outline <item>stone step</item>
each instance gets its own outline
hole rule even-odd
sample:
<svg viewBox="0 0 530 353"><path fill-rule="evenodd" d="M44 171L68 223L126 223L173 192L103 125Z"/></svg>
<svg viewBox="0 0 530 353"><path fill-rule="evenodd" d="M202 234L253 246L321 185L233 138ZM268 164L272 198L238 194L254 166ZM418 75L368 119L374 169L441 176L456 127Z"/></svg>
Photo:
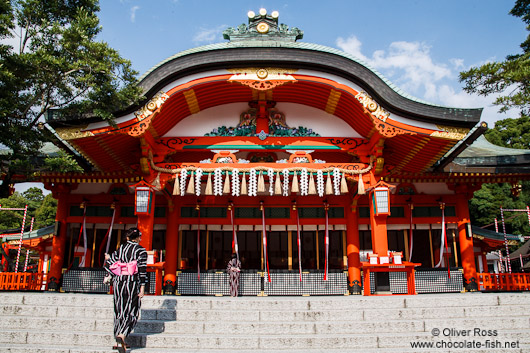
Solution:
<svg viewBox="0 0 530 353"><path fill-rule="evenodd" d="M0 353L95 353L115 353L118 351L114 350L109 347L77 348L72 348L57 346L13 345L0 347ZM282 351L292 353L345 353L352 352L375 353L396 353L396 349L392 348L381 348L369 349L361 347L351 347L347 349L322 349L318 348L312 349L304 349L274 350L274 352ZM177 350L174 348L136 348L127 351L131 353L232 353L235 349L181 349ZM455 350L454 352L492 353L499 352L520 353L529 352L525 349L496 350L485 348L487 349L475 349ZM416 353L426 351L420 349L400 348L398 353ZM238 353L256 353L256 350L237 350ZM448 351L438 350L440 352L446 352Z"/></svg>
<svg viewBox="0 0 530 353"><path fill-rule="evenodd" d="M101 320L82 318L55 318L41 317L19 316L2 316L0 322L0 329L17 329L15 328L30 330L64 330L68 331L74 329L82 331L112 332L113 328L113 319ZM163 327L163 323L159 324Z"/></svg>
<svg viewBox="0 0 530 353"><path fill-rule="evenodd" d="M199 352L318 352L408 352L431 351L411 347L411 342L439 343L443 341L456 343L473 339L480 341L518 342L521 348L513 347L508 352L530 352L530 293L478 293L380 297L345 296L329 297L181 297L147 296L142 301L141 319L129 340L135 348L132 353ZM22 293L4 292L0 306L0 352L57 352L79 353L114 352L110 349L115 343L113 336L113 304L111 295L48 293ZM495 349L453 349L453 351L491 352ZM476 336L475 327L481 334L495 331L496 336ZM439 336L433 336L433 329L439 330ZM468 336L461 336L469 329Z"/></svg>
<svg viewBox="0 0 530 353"><path fill-rule="evenodd" d="M101 346L111 346L114 344L115 340L111 331L107 333L88 331L82 331L78 330L74 331L59 331L55 330L51 331L18 329L16 330L12 329L0 331L0 346L7 344L51 345L60 344L67 344L71 347L82 346L80 347Z"/></svg>
<svg viewBox="0 0 530 353"><path fill-rule="evenodd" d="M227 349L231 348L235 350L239 348L262 350L266 351L300 349L342 349L346 350L352 347L363 347L367 349L384 348L411 348L411 342L437 342L441 341L457 343L465 340L470 341L471 339L482 342L490 341L515 342L521 347L530 348L530 329L503 331L496 336L482 337L445 337L433 336L430 332L416 333L377 333L355 334L328 334L312 335L308 334L286 335L253 336L222 334L212 335L204 334L200 336L167 334L144 335L134 334L129 337L129 341L133 347L157 348L172 347L176 349Z"/></svg>
<svg viewBox="0 0 530 353"><path fill-rule="evenodd" d="M302 322L296 321L284 323L247 322L238 320L237 323L227 322L194 322L147 320L140 320L135 330L136 333L145 334L153 333L184 334L222 334L228 332L255 335L273 335L279 332L286 334L315 334L362 333L377 332L381 333L398 332L429 332L436 327L441 330L454 328L459 330L468 329L495 330L499 331L530 327L530 318L526 315L519 317L501 316L492 322L491 318L475 318L416 320L392 320L361 322L325 321L315 322ZM80 331L87 331L108 333L113 331L113 320L107 320L51 318L9 316L3 316L0 322L0 328L4 329L23 328L27 330L35 330L46 331L69 330L73 327Z"/></svg>
<svg viewBox="0 0 530 353"><path fill-rule="evenodd" d="M202 310L228 310L253 311L266 309L271 311L292 310L364 310L381 308L383 302L385 307L400 308L430 308L438 306L443 302L444 307L478 307L486 305L494 306L505 305L525 305L530 307L530 301L528 301L528 293L509 294L483 293L466 293L465 295L450 294L384 297L365 297L361 296L331 297L242 297L238 298L222 297L181 297L147 296L141 301L144 309L174 309L185 310L189 309ZM65 307L74 306L79 306L95 308L112 308L112 296L104 294L96 295L84 294L42 293L2 293L2 305L40 305L44 302L49 306Z"/></svg>

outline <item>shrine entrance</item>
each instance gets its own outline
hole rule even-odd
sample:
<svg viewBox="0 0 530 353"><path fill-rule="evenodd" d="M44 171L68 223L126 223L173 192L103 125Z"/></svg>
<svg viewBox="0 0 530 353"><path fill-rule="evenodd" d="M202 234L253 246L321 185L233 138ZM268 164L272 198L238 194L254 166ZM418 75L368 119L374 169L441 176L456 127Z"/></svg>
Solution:
<svg viewBox="0 0 530 353"><path fill-rule="evenodd" d="M298 253L297 231L267 231L268 254L269 270L293 270L298 271L300 257L303 270L323 270L325 266L325 230L305 230L300 232L301 244L301 257ZM223 270L231 256L233 236L232 231L220 230L211 230L205 229L200 231L200 251L197 253L197 230L181 230L179 253L179 270L197 269L197 258L199 258L201 271L208 270ZM262 234L261 230L255 231L246 231L239 230L237 234L237 238L240 259L244 270L264 270ZM345 269L346 260L345 247L345 235L343 230L329 230L329 269ZM317 226L305 226L304 228L317 228Z"/></svg>

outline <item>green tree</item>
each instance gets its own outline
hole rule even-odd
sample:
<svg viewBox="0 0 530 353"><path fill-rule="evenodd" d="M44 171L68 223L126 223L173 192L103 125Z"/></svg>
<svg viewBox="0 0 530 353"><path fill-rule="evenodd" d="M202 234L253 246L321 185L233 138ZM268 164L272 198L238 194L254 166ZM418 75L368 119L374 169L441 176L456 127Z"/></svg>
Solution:
<svg viewBox="0 0 530 353"><path fill-rule="evenodd" d="M53 114L54 118L73 116L96 116L112 122L113 112L121 110L140 99L140 90L135 77L137 73L132 69L129 61L124 59L106 43L95 39L102 29L96 14L99 10L99 2L95 0L0 0L0 39L15 38L20 42L18 49L5 44L0 45L0 143L10 150L9 155L2 157L3 182L0 188L0 196L6 196L13 176L17 174L27 175L34 171L33 160L39 156L38 151L44 141L50 137L37 128L46 114Z"/></svg>
<svg viewBox="0 0 530 353"><path fill-rule="evenodd" d="M62 150L60 150L57 156L44 158L44 165L43 169L58 172L82 172L83 170L71 155L68 154Z"/></svg>
<svg viewBox="0 0 530 353"><path fill-rule="evenodd" d="M52 194L47 194L44 198L40 206L36 209L35 216L35 220L36 224L38 224L40 228L54 224L56 215L57 205L57 200L53 198Z"/></svg>
<svg viewBox="0 0 530 353"><path fill-rule="evenodd" d="M460 73L460 81L465 83L464 90L470 93L475 93L485 96L496 93L502 94L493 102L500 107L500 111L504 112L514 108L520 110L522 116L530 116L530 33L526 40L519 46L523 49L523 53L508 56L504 61L487 63L479 67L472 68L466 71ZM514 7L510 12L512 16L520 17L527 25L526 29L530 31L530 0L517 0Z"/></svg>
<svg viewBox="0 0 530 353"><path fill-rule="evenodd" d="M28 204L28 209L25 226L25 231L29 230L32 218L35 217L33 229L39 229L54 224L55 220L57 206L57 202L51 194L44 196L42 190L33 186L23 193L16 192L8 198L0 199L0 205L4 208L23 208ZM0 211L0 232L4 233L8 231L19 233L22 226L24 211ZM9 256L1 248L0 253L8 259L9 267L13 271L15 263L13 256Z"/></svg>
<svg viewBox="0 0 530 353"><path fill-rule="evenodd" d="M494 128L487 131L484 135L490 142L500 146L522 149L530 149L530 33L521 45L522 53L507 56L505 60L498 62L491 62L460 73L460 81L464 83L464 91L485 96L495 94L499 95L493 103L499 107L499 112L518 111L519 118L515 119L508 118L496 122ZM487 184L474 194L474 198L469 203L472 222L479 225L491 224L496 217L500 219L500 207L509 208L523 209L530 204L530 182L522 182L519 198L512 194L512 185L506 184ZM505 218L508 232L516 234L530 234L527 214L507 214ZM527 25L526 29L530 31L530 0L517 0L509 14L521 18Z"/></svg>
<svg viewBox="0 0 530 353"><path fill-rule="evenodd" d="M494 128L486 131L485 136L488 141L499 146L520 149L526 149L530 148L530 118L524 115L517 119L513 119L509 118L497 121Z"/></svg>
<svg viewBox="0 0 530 353"><path fill-rule="evenodd" d="M509 55L503 62L491 62L468 70L460 73L460 80L465 83L464 90L470 93L474 93L485 96L497 93L501 95L493 103L499 106L501 112L505 112L513 108L518 109L522 116L530 116L530 33L526 39L520 46L523 50L521 54ZM517 0L514 7L510 12L512 16L520 17L527 25L526 29L530 31L530 0Z"/></svg>
<svg viewBox="0 0 530 353"><path fill-rule="evenodd" d="M23 211L12 211L2 210L0 213L0 231L4 231L10 229L20 229L22 224L24 213ZM28 205L28 212L25 224L29 226L28 219L31 220L31 217L34 213L35 209L31 209L29 200L18 192L16 192L8 198L0 199L0 205L4 208L25 208L26 205Z"/></svg>
<svg viewBox="0 0 530 353"><path fill-rule="evenodd" d="M43 202L44 197L43 192L40 188L36 187L31 187L21 194L28 200L33 203L39 204Z"/></svg>

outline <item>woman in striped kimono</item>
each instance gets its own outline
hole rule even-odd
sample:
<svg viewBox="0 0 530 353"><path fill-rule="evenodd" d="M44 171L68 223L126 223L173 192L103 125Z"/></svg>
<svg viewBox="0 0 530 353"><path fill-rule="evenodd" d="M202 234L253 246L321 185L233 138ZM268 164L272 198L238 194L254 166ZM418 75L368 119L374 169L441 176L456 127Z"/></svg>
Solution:
<svg viewBox="0 0 530 353"><path fill-rule="evenodd" d="M236 254L234 253L231 258L232 259L228 262L227 269L228 274L229 272L230 282L230 294L233 298L238 296L239 282L241 267L241 263L238 259Z"/></svg>
<svg viewBox="0 0 530 353"><path fill-rule="evenodd" d="M105 254L106 263L105 269L111 274L114 292L114 334L116 338L117 345L113 348L122 353L126 352L125 338L129 335L134 328L138 320L140 309L140 299L144 296L145 286L147 282L147 252L139 243L141 239L141 232L136 228L131 228L126 232L127 242L123 244L111 255Z"/></svg>

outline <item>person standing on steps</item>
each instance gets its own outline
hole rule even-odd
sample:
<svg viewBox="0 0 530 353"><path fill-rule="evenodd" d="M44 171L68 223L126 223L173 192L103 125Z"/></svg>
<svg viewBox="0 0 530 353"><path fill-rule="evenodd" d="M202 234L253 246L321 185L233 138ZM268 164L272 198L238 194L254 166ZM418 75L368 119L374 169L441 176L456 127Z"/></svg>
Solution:
<svg viewBox="0 0 530 353"><path fill-rule="evenodd" d="M227 271L230 277L230 295L233 297L237 297L239 288L239 282L241 267L241 263L238 258L236 253L233 253L229 262L227 266Z"/></svg>
<svg viewBox="0 0 530 353"><path fill-rule="evenodd" d="M125 343L125 339L132 331L136 325L140 312L141 300L144 296L147 279L147 251L139 244L142 234L137 228L130 228L126 233L127 242L123 244L111 255L105 253L106 264L104 269L111 274L114 291L113 293L114 305L114 335L118 344L112 348L117 350L121 353L126 353L126 348L130 348Z"/></svg>

